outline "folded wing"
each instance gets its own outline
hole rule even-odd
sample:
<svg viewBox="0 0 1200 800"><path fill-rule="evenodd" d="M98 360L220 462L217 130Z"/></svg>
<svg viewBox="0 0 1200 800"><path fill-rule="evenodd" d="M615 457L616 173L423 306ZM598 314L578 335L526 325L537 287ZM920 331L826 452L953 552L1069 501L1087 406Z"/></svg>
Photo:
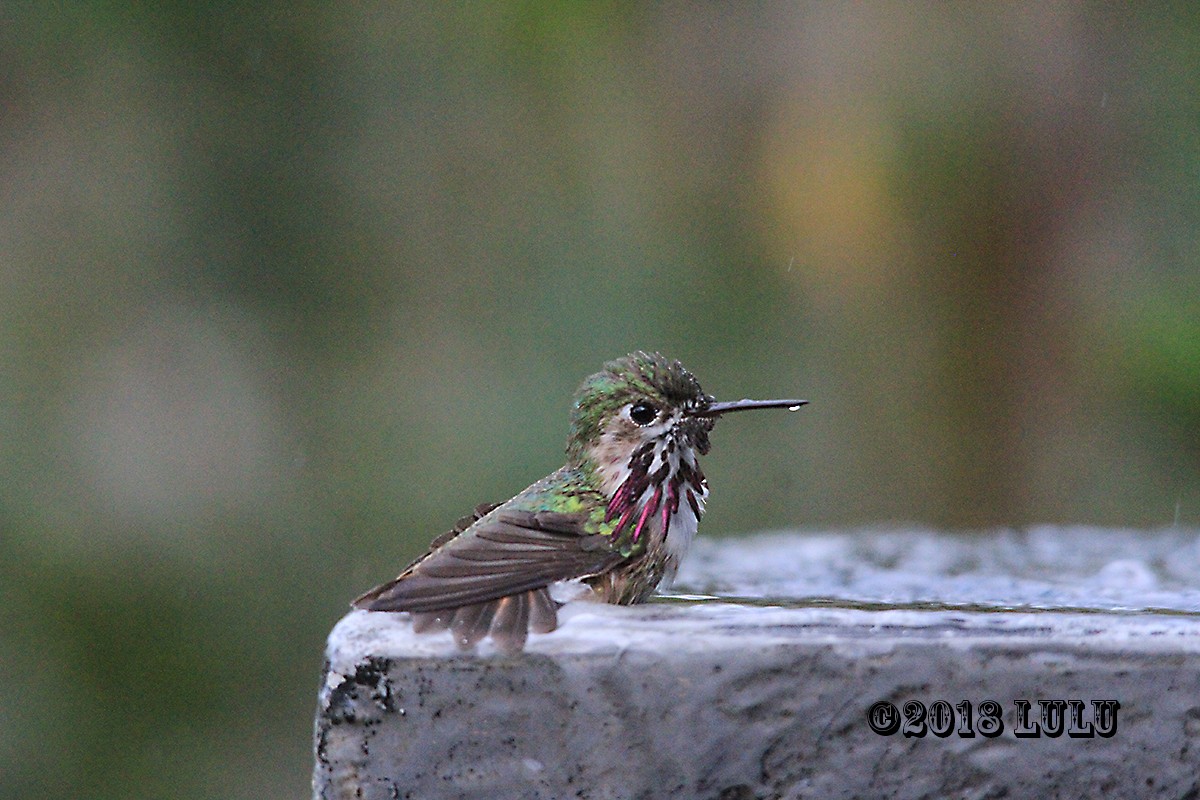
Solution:
<svg viewBox="0 0 1200 800"><path fill-rule="evenodd" d="M589 531L590 514L480 508L484 513L462 530L436 540L429 553L407 568L399 577L372 590L354 601L355 608L376 611L413 611L416 630L451 629L460 645L469 647L490 633L501 648L514 651L523 648L527 631L548 632L557 626L557 604L549 597L548 586L558 581L589 577L610 568L623 557L611 550L608 536Z"/></svg>

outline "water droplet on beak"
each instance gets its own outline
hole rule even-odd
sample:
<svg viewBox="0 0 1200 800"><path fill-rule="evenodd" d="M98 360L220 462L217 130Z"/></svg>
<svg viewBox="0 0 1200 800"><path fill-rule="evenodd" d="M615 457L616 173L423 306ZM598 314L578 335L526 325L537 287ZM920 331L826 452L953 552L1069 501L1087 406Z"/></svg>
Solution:
<svg viewBox="0 0 1200 800"><path fill-rule="evenodd" d="M792 405L787 408L788 411L793 412L797 411L803 406L799 405Z"/></svg>

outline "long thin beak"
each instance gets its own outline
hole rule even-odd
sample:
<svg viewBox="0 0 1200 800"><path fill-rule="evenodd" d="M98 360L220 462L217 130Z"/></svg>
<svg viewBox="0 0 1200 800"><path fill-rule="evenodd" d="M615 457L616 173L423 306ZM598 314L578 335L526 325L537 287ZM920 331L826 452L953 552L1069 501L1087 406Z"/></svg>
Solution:
<svg viewBox="0 0 1200 800"><path fill-rule="evenodd" d="M786 408L790 411L796 411L802 406L808 404L807 400L790 399L768 400L758 400L744 399L742 400L725 402L711 403L704 409L693 414L692 416L701 417L714 417L733 412L759 409Z"/></svg>

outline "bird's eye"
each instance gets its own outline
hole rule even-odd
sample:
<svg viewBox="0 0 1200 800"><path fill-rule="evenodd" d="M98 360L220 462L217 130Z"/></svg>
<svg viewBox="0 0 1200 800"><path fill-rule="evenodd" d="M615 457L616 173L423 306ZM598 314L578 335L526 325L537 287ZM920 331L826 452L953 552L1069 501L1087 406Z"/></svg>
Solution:
<svg viewBox="0 0 1200 800"><path fill-rule="evenodd" d="M654 421L658 414L658 409L653 405L644 401L635 403L629 408L629 418L635 423L640 426L648 425Z"/></svg>

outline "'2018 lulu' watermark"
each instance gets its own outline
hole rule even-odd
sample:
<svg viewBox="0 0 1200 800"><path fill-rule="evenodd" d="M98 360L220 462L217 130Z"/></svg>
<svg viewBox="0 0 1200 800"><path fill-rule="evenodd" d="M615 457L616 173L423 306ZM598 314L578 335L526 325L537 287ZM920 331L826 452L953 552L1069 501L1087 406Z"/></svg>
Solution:
<svg viewBox="0 0 1200 800"><path fill-rule="evenodd" d="M875 733L886 737L902 732L904 736L921 738L929 734L943 738L956 734L962 738L972 738L978 735L989 738L1000 736L1006 731L1001 703L989 700L978 703L977 707L967 700L952 704L941 699L927 706L918 700L904 702L901 713L892 702L882 700L873 704L867 711L867 723ZM1019 738L1056 738L1065 735L1071 738L1110 738L1117 732L1120 703L1115 700L1093 700L1089 702L1074 700L1013 700L1014 720L1012 734Z"/></svg>

